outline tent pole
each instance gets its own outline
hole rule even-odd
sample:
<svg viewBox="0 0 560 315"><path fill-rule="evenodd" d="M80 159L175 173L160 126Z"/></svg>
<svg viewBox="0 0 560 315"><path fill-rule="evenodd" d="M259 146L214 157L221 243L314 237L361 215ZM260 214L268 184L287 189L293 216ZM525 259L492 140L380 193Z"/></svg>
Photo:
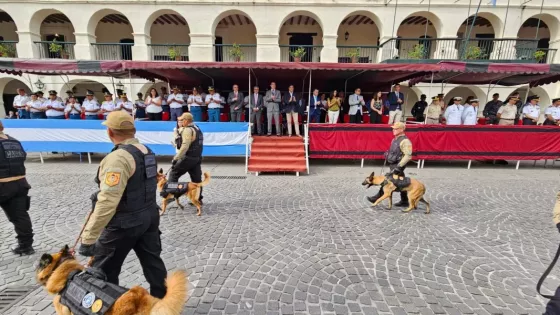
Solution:
<svg viewBox="0 0 560 315"><path fill-rule="evenodd" d="M133 84L132 83L131 70L127 71L129 72L129 93L134 93L132 92L132 88ZM137 119L136 118L136 115L134 114L136 114L133 110L133 120ZM134 106L133 107L134 109Z"/></svg>
<svg viewBox="0 0 560 315"><path fill-rule="evenodd" d="M428 99L431 98L431 91L433 83L434 75L433 71L431 75L431 80L428 92ZM427 113L424 121L424 124L428 123L427 122Z"/></svg>
<svg viewBox="0 0 560 315"><path fill-rule="evenodd" d="M305 131L306 131L304 136L305 136L304 142L306 153L307 174L311 173L310 172L309 165L309 155L308 151L309 139L309 135L310 129L309 131L310 117L310 106L311 98L312 74L312 70L309 70L309 83L308 92L307 113L308 111L307 117L307 121Z"/></svg>
<svg viewBox="0 0 560 315"><path fill-rule="evenodd" d="M211 79L212 83L212 86L214 86L214 81L213 77L210 76L202 71L198 70L200 69L192 68L194 70L202 74Z"/></svg>

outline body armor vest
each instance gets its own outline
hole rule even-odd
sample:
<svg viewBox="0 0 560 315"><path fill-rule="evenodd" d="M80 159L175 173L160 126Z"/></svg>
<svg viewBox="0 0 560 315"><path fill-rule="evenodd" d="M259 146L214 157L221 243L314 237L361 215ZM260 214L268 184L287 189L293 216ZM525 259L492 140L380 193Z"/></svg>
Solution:
<svg viewBox="0 0 560 315"><path fill-rule="evenodd" d="M203 149L203 134L199 127L195 125L187 127L192 128L195 132L195 138L194 140L189 147L188 152L187 150L186 156L191 157L199 157L202 155Z"/></svg>
<svg viewBox="0 0 560 315"><path fill-rule="evenodd" d="M26 153L23 149L20 142L12 137L8 136L8 139L4 139L0 138L0 179L12 177L25 175L26 171L24 164L26 157Z"/></svg>
<svg viewBox="0 0 560 315"><path fill-rule="evenodd" d="M405 135L399 137L392 140L386 159L388 164L396 164L400 162L404 154L401 150L400 145L403 140L408 139Z"/></svg>

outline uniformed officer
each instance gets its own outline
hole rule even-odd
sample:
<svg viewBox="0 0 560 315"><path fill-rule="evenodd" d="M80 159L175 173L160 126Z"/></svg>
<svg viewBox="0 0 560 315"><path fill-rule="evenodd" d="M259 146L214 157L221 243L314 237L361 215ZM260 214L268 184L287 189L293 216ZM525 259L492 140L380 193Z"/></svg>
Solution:
<svg viewBox="0 0 560 315"><path fill-rule="evenodd" d="M17 110L19 118L22 119L28 119L28 112L26 107L28 102L29 102L29 97L25 94L25 90L21 88L18 88L17 91L18 95L15 96L13 102L13 107Z"/></svg>
<svg viewBox="0 0 560 315"><path fill-rule="evenodd" d="M113 94L109 92L105 92L104 96L105 102L104 100L101 106L101 111L103 114L105 119L107 119L107 116L112 112L116 110L116 106L115 103L112 98Z"/></svg>
<svg viewBox="0 0 560 315"><path fill-rule="evenodd" d="M155 154L147 147L139 143L135 136L136 131L133 118L123 111L116 111L109 114L104 124L107 128L108 137L115 146L110 154L102 160L95 179L99 187L98 193L93 196L94 209L81 237L80 255L93 256L92 266L105 271L108 282L118 284L118 278L124 261L130 251L134 250L139 259L146 279L150 286L150 292L154 297L161 298L166 294L165 279L167 274L165 266L161 258L161 243L159 227L159 213L156 201L156 185L157 165Z"/></svg>
<svg viewBox="0 0 560 315"><path fill-rule="evenodd" d="M192 182L199 183L202 181L202 172L201 167L203 147L203 134L199 127L194 124L192 114L188 113L183 113L178 119L179 128L177 132L176 145L178 151L172 161L172 168L169 174L169 182L178 182L181 176L188 172ZM200 202L203 199L201 189Z"/></svg>
<svg viewBox="0 0 560 315"><path fill-rule="evenodd" d="M386 155L386 161L392 173L401 176L405 176L404 172L406 165L412 158L412 145L410 140L406 136L404 132L405 130L405 124L401 122L397 122L392 126L394 138ZM402 207L409 207L407 192L400 191L401 199L395 206ZM367 200L373 203L383 195L383 187L381 187L377 195L371 197L367 197Z"/></svg>
<svg viewBox="0 0 560 315"><path fill-rule="evenodd" d="M432 97L432 103L426 107L423 114L425 118L425 123L428 124L439 124L440 122L440 118L442 111L442 106L440 105L440 101L439 97L435 96L436 97Z"/></svg>
<svg viewBox="0 0 560 315"><path fill-rule="evenodd" d="M130 101L128 100L127 95L126 93L122 93L122 94L118 103L117 104L116 110L120 110L125 112L132 116L133 114L134 104Z"/></svg>
<svg viewBox="0 0 560 315"><path fill-rule="evenodd" d="M55 90L51 90L50 92L49 90L49 100L45 101L43 105L46 109L46 113L47 119L65 119L65 113L64 115L65 105L59 99L59 97L57 97L57 93Z"/></svg>
<svg viewBox="0 0 560 315"><path fill-rule="evenodd" d="M94 94L92 90L87 90L86 94L86 98L83 102L81 108L82 106L82 111L85 115L85 119L88 120L97 120L100 107L98 103L94 98Z"/></svg>
<svg viewBox="0 0 560 315"><path fill-rule="evenodd" d="M560 98L557 98L552 100L553 104L546 109L545 114L545 118L546 118L543 124L544 125L560 125Z"/></svg>
<svg viewBox="0 0 560 315"><path fill-rule="evenodd" d="M38 92L37 90L38 98L43 104L47 99L44 97L44 93L43 92L39 90Z"/></svg>
<svg viewBox="0 0 560 315"><path fill-rule="evenodd" d="M28 109L30 113L30 118L33 119L42 119L46 118L45 113L46 109L43 104L43 101L40 100L38 92L36 92L31 95L31 99L28 103Z"/></svg>
<svg viewBox="0 0 560 315"><path fill-rule="evenodd" d="M478 121L478 116L479 100L477 99L471 99L468 104L465 105L464 108L462 115L462 121L463 125L476 125Z"/></svg>
<svg viewBox="0 0 560 315"><path fill-rule="evenodd" d="M67 96L64 100L64 105L68 105L70 101L71 98L74 97L74 93L70 90L67 90L66 92Z"/></svg>
<svg viewBox="0 0 560 315"><path fill-rule="evenodd" d="M517 106L518 98L514 96L510 96L506 101L504 105L502 105L498 111L497 116L499 119L498 125L509 125L507 126L515 125L515 121L517 114L518 107Z"/></svg>
<svg viewBox="0 0 560 315"><path fill-rule="evenodd" d="M76 98L72 95L70 96L69 96L67 100L67 104L65 109L65 113L68 114L69 119L73 119L73 120L77 119L81 119L81 115L82 109L80 103L76 102Z"/></svg>
<svg viewBox="0 0 560 315"><path fill-rule="evenodd" d="M454 104L447 107L445 111L444 116L446 120L446 125L461 125L462 121L461 119L464 108L464 107L465 106L461 105L462 97L454 97L453 100L454 100Z"/></svg>
<svg viewBox="0 0 560 315"><path fill-rule="evenodd" d="M136 109L134 115L137 119L142 119L146 117L146 106L144 102L143 94L140 91L139 93L138 91L137 96L138 97L134 104Z"/></svg>
<svg viewBox="0 0 560 315"><path fill-rule="evenodd" d="M528 103L524 106L522 110L523 120L523 125L536 125L539 119L540 115L540 108L538 104L540 100L538 95L533 95L528 97Z"/></svg>
<svg viewBox="0 0 560 315"><path fill-rule="evenodd" d="M31 187L26 180L25 176L26 170L24 163L26 157L26 153L23 149L19 141L3 133L4 129L2 122L0 120L0 206L4 211L8 219L14 226L18 241L18 245L10 247L12 252L19 255L30 255L34 253L33 245L33 232L31 220L28 212L30 205L30 198L27 193Z"/></svg>

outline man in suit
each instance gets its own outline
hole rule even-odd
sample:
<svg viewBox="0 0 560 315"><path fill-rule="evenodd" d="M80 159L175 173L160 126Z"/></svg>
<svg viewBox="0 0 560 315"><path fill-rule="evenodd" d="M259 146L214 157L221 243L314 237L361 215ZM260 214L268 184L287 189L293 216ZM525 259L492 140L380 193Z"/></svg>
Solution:
<svg viewBox="0 0 560 315"><path fill-rule="evenodd" d="M311 98L311 103L308 110L309 114L309 118L311 123L320 123L321 113L321 108L324 108L321 102L321 100L319 96L319 91L318 89L314 89L313 94Z"/></svg>
<svg viewBox="0 0 560 315"><path fill-rule="evenodd" d="M280 119L280 104L282 100L281 92L276 89L276 82L271 82L270 86L271 90L267 91L264 99L265 105L267 112L268 131L267 136L272 136L272 120L274 117L276 128L276 132L277 136L281 136Z"/></svg>
<svg viewBox="0 0 560 315"><path fill-rule="evenodd" d="M250 112L250 123L256 125L255 130L258 135L263 135L262 129L261 120L263 105L264 107L263 101L263 97L259 93L259 87L255 86L252 94L248 98L248 108Z"/></svg>
<svg viewBox="0 0 560 315"><path fill-rule="evenodd" d="M284 94L282 104L283 102L283 110L286 114L287 126L288 132L288 136L291 137L292 135L292 119L296 131L296 135L300 138L299 121L299 111L300 99L298 95L294 91L294 85L289 85L288 92Z"/></svg>
<svg viewBox="0 0 560 315"><path fill-rule="evenodd" d="M349 123L354 123L358 124L361 123L362 106L366 105L365 104L363 97L362 95L361 97L361 90L360 88L356 88L354 94L349 97L349 109L348 113L350 117L349 119Z"/></svg>
<svg viewBox="0 0 560 315"><path fill-rule="evenodd" d="M388 97L389 105L389 119L388 124L392 125L397 122L401 120L402 116L402 108L404 100L404 94L400 92L400 85L396 84L394 87L394 92L390 93Z"/></svg>
<svg viewBox="0 0 560 315"><path fill-rule="evenodd" d="M243 109L243 104L244 96L242 92L239 92L239 88L237 84L233 84L233 91L229 93L227 101L228 105L229 104L231 116L231 121L234 122L241 122L241 118Z"/></svg>

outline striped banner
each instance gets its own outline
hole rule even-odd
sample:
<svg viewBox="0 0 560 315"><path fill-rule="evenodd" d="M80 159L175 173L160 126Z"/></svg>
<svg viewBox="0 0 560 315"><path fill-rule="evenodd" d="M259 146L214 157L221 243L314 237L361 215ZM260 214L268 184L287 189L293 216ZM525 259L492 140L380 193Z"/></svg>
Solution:
<svg viewBox="0 0 560 315"><path fill-rule="evenodd" d="M20 141L27 152L79 152L106 153L110 152L113 146L108 137L106 127L102 125L100 120L60 120L38 119L3 119L4 132ZM229 123L220 122L216 123L197 123L204 134L204 145L203 156L245 156L248 136L248 123ZM136 136L140 142L147 145L158 155L175 155L175 149L172 145L175 122L162 122L136 121L136 127L137 131Z"/></svg>

